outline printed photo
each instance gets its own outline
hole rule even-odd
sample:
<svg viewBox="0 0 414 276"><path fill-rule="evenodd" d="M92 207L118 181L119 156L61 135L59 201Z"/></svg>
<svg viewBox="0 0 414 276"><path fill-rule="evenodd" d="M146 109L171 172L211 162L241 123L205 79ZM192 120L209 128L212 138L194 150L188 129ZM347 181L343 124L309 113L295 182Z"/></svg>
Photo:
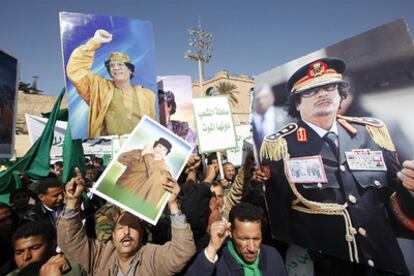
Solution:
<svg viewBox="0 0 414 276"><path fill-rule="evenodd" d="M70 117L71 134L74 139L101 136L129 134L145 114L153 119L158 119L156 106L157 98L153 30L151 22L117 17L92 15L63 12L60 15L61 34L64 68L66 79L66 92Z"/></svg>
<svg viewBox="0 0 414 276"><path fill-rule="evenodd" d="M95 193L118 206L153 224L156 224L168 200L169 195L161 185L170 179L176 180L179 176L185 165L193 149L187 142L145 115L120 149L117 156L112 161L97 182L93 189Z"/></svg>

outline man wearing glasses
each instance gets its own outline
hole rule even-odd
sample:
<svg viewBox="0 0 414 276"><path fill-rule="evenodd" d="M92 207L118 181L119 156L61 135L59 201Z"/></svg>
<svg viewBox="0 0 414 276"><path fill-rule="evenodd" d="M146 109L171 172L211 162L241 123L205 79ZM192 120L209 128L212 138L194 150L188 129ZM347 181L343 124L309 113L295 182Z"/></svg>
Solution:
<svg viewBox="0 0 414 276"><path fill-rule="evenodd" d="M68 61L66 71L69 78L81 97L89 105L88 124L88 137L92 137L108 135L118 135L127 134L131 132L143 116L147 115L153 119L156 119L155 105L155 94L148 89L138 85L132 85L130 81L134 77L135 67L131 62L128 55L118 52L112 52L105 64L105 66L112 80L108 80L92 72L91 68L94 60L95 52L101 45L112 41L112 34L104 30L97 30L94 35L86 44L82 45L73 51Z"/></svg>
<svg viewBox="0 0 414 276"><path fill-rule="evenodd" d="M385 273L408 274L408 270L396 238L397 234L414 239L414 160L400 163L392 140L385 125L379 120L372 118L352 118L337 115L342 101L346 97L349 84L342 79L346 64L339 58L324 58L305 65L293 74L288 82L289 95L287 108L289 115L298 118L297 123L292 123L265 138L261 148L262 169L268 178L266 182L266 194L272 231L276 239L307 248L313 260L316 275L359 275ZM324 176L322 181L305 172L297 176L289 175L289 171L300 163L319 167L318 171L323 172ZM289 162L293 157L296 162Z"/></svg>

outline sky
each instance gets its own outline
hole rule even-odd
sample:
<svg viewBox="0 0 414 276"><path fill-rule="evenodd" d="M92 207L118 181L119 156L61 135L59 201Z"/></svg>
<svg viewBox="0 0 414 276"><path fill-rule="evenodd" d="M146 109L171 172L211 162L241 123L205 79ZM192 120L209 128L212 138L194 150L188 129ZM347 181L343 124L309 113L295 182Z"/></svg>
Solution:
<svg viewBox="0 0 414 276"><path fill-rule="evenodd" d="M188 28L197 27L199 15L203 29L214 34L212 60L205 66L205 78L209 79L217 72L224 69L235 75L246 74L250 76L257 75L301 56L402 17L406 20L412 36L414 27L414 0L275 0L269 1L251 0L71 0L0 0L0 48L20 60L20 79L25 82L32 82L32 75L39 75L38 88L44 91L44 95L57 95L64 86L64 78L62 61L58 12L64 11L111 16L117 16L152 21L154 29L156 62L157 75L189 75L198 80L198 67L196 62L184 59L184 54L188 49Z"/></svg>

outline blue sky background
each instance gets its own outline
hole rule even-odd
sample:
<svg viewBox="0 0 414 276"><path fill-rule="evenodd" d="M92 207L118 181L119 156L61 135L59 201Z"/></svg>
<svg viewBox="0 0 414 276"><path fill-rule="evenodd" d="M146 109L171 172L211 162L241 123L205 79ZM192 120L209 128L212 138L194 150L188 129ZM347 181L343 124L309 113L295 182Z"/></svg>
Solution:
<svg viewBox="0 0 414 276"><path fill-rule="evenodd" d="M63 11L118 16L152 21L154 29L156 64L157 75L191 75L194 79L198 79L198 68L195 62L184 59L184 53L189 49L187 29L198 25L198 16L201 16L203 27L214 35L212 60L206 67L206 78L212 77L217 71L227 69L232 75L245 74L253 76L311 52L401 17L405 19L409 26L412 35L414 26L414 0L275 0L271 1L223 0L111 0L66 0L0 0L0 48L18 58L21 63L21 80L31 83L33 75L39 75L38 87L48 95L56 95L64 85L64 78L61 51L58 12Z"/></svg>

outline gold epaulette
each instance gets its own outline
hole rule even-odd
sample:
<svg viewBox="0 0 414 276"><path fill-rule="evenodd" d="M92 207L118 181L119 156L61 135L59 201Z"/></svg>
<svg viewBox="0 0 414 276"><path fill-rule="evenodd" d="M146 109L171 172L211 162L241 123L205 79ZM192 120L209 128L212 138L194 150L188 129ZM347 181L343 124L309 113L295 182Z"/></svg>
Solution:
<svg viewBox="0 0 414 276"><path fill-rule="evenodd" d="M382 148L391 151L396 151L395 147L388 130L385 124L380 120L375 118L365 117L350 117L342 116L338 115L337 117L353 123L364 125L374 142Z"/></svg>
<svg viewBox="0 0 414 276"><path fill-rule="evenodd" d="M261 160L266 159L272 161L276 161L280 160L284 158L288 155L288 148L286 139L284 137L287 135L296 131L299 126L295 123L290 123L274 133L267 135L264 139L260 150L260 154Z"/></svg>

